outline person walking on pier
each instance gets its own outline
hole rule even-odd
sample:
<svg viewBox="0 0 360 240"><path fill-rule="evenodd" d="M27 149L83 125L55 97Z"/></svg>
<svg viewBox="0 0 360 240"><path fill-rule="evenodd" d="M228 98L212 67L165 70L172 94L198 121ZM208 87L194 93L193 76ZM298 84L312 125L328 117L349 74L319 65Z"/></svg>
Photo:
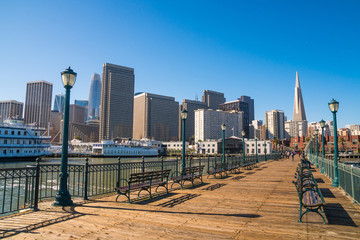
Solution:
<svg viewBox="0 0 360 240"><path fill-rule="evenodd" d="M291 153L292 161L294 161L294 157L295 153L293 150Z"/></svg>

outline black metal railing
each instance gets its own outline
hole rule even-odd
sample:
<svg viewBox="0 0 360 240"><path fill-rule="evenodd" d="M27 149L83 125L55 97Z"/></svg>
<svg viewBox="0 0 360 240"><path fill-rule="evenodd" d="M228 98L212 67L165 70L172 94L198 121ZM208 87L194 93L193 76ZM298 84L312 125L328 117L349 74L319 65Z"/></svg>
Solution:
<svg viewBox="0 0 360 240"><path fill-rule="evenodd" d="M68 189L72 197L80 197L86 199L90 197L107 194L115 192L115 186L125 186L126 181L122 179L128 179L131 173L169 169L171 169L172 176L179 174L181 167L181 160L178 158L165 160L162 158L156 161L153 160L149 161L143 157L140 161L126 161L119 158L117 163L97 164L90 164L87 158L84 164L68 164ZM32 208L37 211L39 201L55 197L59 187L60 164L40 164L40 159L38 159L36 165L32 165L22 168L12 168L0 169L0 215L6 214L19 211L23 209ZM280 154L275 153L266 155L258 155L257 160L255 155L249 155L245 156L245 165L244 164L241 155L233 156L227 156L226 161L229 165L238 162L240 167L274 159L280 158ZM209 157L200 158L186 158L186 166L205 165L205 171L222 161L222 157Z"/></svg>

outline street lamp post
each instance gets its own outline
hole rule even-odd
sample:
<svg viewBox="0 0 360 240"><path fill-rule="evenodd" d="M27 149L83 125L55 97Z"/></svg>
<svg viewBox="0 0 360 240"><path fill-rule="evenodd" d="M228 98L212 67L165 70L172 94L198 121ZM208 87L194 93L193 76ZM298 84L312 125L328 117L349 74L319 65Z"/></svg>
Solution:
<svg viewBox="0 0 360 240"><path fill-rule="evenodd" d="M324 173L324 158L325 154L324 137L324 132L325 122L326 121L322 120L319 122L322 130L322 162L321 173Z"/></svg>
<svg viewBox="0 0 360 240"><path fill-rule="evenodd" d="M338 145L337 128L336 113L338 110L339 106L339 102L335 101L337 100L332 99L328 104L331 112L333 113L333 118L334 144L334 178L332 184L332 186L337 187L339 186L339 180L338 161Z"/></svg>
<svg viewBox="0 0 360 240"><path fill-rule="evenodd" d="M319 130L317 129L315 130L316 144L316 167L319 168L319 163L318 154L319 156L318 151L318 136Z"/></svg>
<svg viewBox="0 0 360 240"><path fill-rule="evenodd" d="M188 113L185 109L181 111L182 127L182 172L186 166L185 157L185 133L186 121Z"/></svg>
<svg viewBox="0 0 360 240"><path fill-rule="evenodd" d="M222 163L225 163L225 137L226 125L224 123L221 125L222 133L222 156L223 154L222 159Z"/></svg>
<svg viewBox="0 0 360 240"><path fill-rule="evenodd" d="M242 131L241 135L242 133L242 137L243 151L243 159L242 157L243 162L243 166L245 166L245 143L244 138L246 133L243 131Z"/></svg>
<svg viewBox="0 0 360 240"><path fill-rule="evenodd" d="M68 190L67 185L67 181L68 175L67 171L68 161L68 137L69 115L70 93L71 89L75 83L77 74L69 67L69 68L62 72L61 73L62 81L65 89L66 89L64 114L63 127L62 151L61 164L61 172L59 175L60 180L60 184L59 189L55 197L54 206L69 206L73 205L73 201L71 200L71 196Z"/></svg>
<svg viewBox="0 0 360 240"><path fill-rule="evenodd" d="M255 143L256 149L255 148L256 151L256 163L258 163L258 156L257 143L258 138L256 136L255 139L256 145Z"/></svg>

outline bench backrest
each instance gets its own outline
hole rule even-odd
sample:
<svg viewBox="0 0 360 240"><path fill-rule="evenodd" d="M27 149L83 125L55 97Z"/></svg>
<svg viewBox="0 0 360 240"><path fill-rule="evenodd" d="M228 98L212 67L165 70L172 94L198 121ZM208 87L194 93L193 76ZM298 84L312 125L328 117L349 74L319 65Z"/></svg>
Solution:
<svg viewBox="0 0 360 240"><path fill-rule="evenodd" d="M216 169L220 169L228 167L227 166L227 164L225 163L217 163L215 167Z"/></svg>
<svg viewBox="0 0 360 240"><path fill-rule="evenodd" d="M182 172L182 175L187 175L191 174L196 173L202 174L204 167L204 165L200 165L202 166L195 166L189 167L185 167Z"/></svg>
<svg viewBox="0 0 360 240"><path fill-rule="evenodd" d="M152 181L163 179L167 179L169 175L171 170L170 169L168 170L164 170L154 171L139 173L134 173L130 175L129 184L138 183L140 183Z"/></svg>

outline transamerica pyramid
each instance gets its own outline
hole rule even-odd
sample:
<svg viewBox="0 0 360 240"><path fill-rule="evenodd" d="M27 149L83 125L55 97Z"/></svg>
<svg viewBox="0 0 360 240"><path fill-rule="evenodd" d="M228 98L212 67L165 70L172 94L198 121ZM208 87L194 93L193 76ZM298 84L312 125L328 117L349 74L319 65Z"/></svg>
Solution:
<svg viewBox="0 0 360 240"><path fill-rule="evenodd" d="M298 72L296 72L296 82L295 89L294 104L293 117L293 121L306 121L306 117L304 105L302 96L300 84L299 79Z"/></svg>

